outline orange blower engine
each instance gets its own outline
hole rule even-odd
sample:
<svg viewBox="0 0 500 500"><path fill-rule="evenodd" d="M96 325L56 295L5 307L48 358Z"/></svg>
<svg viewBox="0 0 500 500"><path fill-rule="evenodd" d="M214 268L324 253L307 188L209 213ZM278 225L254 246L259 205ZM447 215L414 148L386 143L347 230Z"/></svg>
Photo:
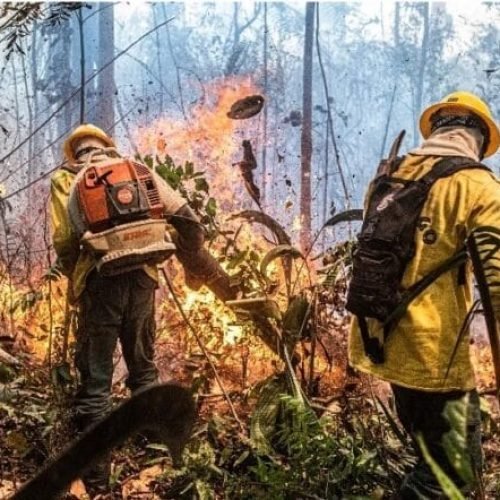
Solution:
<svg viewBox="0 0 500 500"><path fill-rule="evenodd" d="M164 208L156 182L150 169L144 165L127 159L119 158L88 164L77 175L70 194L68 207L71 223L83 246L97 258L97 271L106 275L114 275L132 270L147 264L155 265L164 262L175 250L175 246L169 238L164 213Z"/></svg>

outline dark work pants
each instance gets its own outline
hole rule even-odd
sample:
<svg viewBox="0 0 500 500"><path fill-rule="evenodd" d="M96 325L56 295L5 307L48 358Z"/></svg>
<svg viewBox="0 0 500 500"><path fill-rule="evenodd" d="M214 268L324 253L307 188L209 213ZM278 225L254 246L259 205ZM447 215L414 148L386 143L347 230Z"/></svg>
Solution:
<svg viewBox="0 0 500 500"><path fill-rule="evenodd" d="M450 426L443 414L445 407L448 402L461 400L467 393L459 391L454 391L443 393L419 391L392 385L398 416L406 431L414 438L416 434L421 434L432 457L456 485L466 494L470 492L474 485L466 485L460 478L448 460L442 441L443 435L450 431ZM415 447L418 458L418 462L412 471L406 476L398 493L392 497L403 500L447 498L443 493L434 475L422 456L419 446L415 442ZM468 421L467 432L468 450L471 464L478 477L481 475L482 462L479 397L476 390L469 392L469 401L467 409Z"/></svg>
<svg viewBox="0 0 500 500"><path fill-rule="evenodd" d="M128 370L127 386L133 391L155 383L157 379L157 371L154 361L155 322L154 313L154 300L156 284L143 270L137 270L110 277L101 276L95 270L88 278L86 288L82 295L79 305L79 322L76 338L76 366L80 375L80 383L75 400L76 423L81 431L104 416L111 408L110 397L114 365L113 356L118 340L121 344L123 354ZM108 457L88 472L84 478L87 488L94 493L107 487L110 467L110 461Z"/></svg>
<svg viewBox="0 0 500 500"><path fill-rule="evenodd" d="M76 398L76 417L92 424L111 409L110 396L113 372L113 354L119 339L128 371L127 386L133 391L157 382L157 371L154 361L155 320L154 315L154 299L156 284L142 269L114 276L106 277L94 272L88 278L86 288L80 300L79 323L76 339L76 365L80 375L80 385Z"/></svg>

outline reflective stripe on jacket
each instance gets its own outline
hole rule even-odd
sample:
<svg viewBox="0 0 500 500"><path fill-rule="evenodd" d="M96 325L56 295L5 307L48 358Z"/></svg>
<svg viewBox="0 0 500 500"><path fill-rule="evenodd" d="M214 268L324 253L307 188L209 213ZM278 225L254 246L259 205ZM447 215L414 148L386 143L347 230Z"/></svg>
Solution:
<svg viewBox="0 0 500 500"><path fill-rule="evenodd" d="M447 377L445 376L459 332L473 300L472 272L469 264L466 270L466 284L461 286L458 281L459 270L455 269L442 275L423 293L411 303L406 313L385 343L385 363L378 365L372 364L365 355L357 321L353 320L349 341L349 362L357 369L405 387L431 391L468 390L475 386L474 376L469 353L469 336L465 335L459 346ZM492 173L482 170L472 169L461 171L448 178L439 179L432 188L422 212L419 226L416 232L416 255L405 272L402 283L403 288L409 287L462 247L466 236L472 230L481 226L492 226L500 228L500 182ZM418 179L430 170L439 157L409 154L395 175L405 179ZM382 335L380 324L374 320L368 320L370 335ZM493 290L495 304L500 305L498 290Z"/></svg>

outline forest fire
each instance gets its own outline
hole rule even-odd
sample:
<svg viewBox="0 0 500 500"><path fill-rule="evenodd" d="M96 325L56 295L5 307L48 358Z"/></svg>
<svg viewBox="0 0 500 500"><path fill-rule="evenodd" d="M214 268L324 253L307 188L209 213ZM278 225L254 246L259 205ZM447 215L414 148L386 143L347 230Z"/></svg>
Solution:
<svg viewBox="0 0 500 500"><path fill-rule="evenodd" d="M251 250L261 254L271 247L263 238L256 238L256 229L233 218L235 212L244 207L251 207L252 200L245 191L243 180L235 162L242 154L242 140L247 139L259 142L258 116L246 120L232 119L228 115L238 101L247 99L250 104L255 104L257 88L250 77L235 77L216 80L204 86L202 99L188 111L184 119L175 120L162 118L147 126L138 127L135 131L136 142L140 154L163 158L167 155L176 163L192 162L195 169L204 172L210 185L210 193L219 208L218 221L222 225L224 234L236 237L237 241L231 242L234 247L238 246L243 252ZM233 344L242 338L245 328L230 309L219 302L213 294L204 289L193 291L186 287L181 273L175 273L175 286L183 300L183 307L191 316L196 325L213 332L206 335L208 344L217 343L216 336L225 344ZM218 255L224 267L231 266L231 259L222 254L230 239L217 237L210 245L212 253ZM264 351L269 351L266 347L258 343L252 347L257 359L265 359ZM269 264L269 273L274 276L277 272L277 263ZM193 180L187 180L186 187L193 188ZM262 99L257 104L262 107Z"/></svg>
<svg viewBox="0 0 500 500"><path fill-rule="evenodd" d="M250 77L232 77L213 81L203 86L202 96L192 108L188 110L185 118L175 119L169 117L161 118L150 124L138 127L134 132L139 154L163 157L168 154L175 162L183 163L190 160L198 169L206 172L216 199L226 209L233 210L245 204L238 195L242 192L242 183L238 169L232 166L241 149L241 143L244 138L259 141L258 116L248 120L234 120L226 116L234 102L249 95L254 94L259 90Z"/></svg>
<svg viewBox="0 0 500 500"><path fill-rule="evenodd" d="M498 178L500 74L495 53L500 9L488 1L474 9L435 2L170 2L8 2L0 8L3 101L0 110L0 469L0 498L51 500L65 491L73 498L395 498L440 496L500 499L500 325L500 190ZM475 92L454 87L461 80Z"/></svg>

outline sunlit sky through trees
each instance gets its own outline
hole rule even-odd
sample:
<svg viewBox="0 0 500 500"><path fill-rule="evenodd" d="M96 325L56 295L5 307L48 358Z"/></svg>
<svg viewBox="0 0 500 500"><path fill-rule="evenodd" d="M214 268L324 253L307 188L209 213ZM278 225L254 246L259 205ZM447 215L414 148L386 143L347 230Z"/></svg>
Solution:
<svg viewBox="0 0 500 500"><path fill-rule="evenodd" d="M83 21L81 31L76 14L62 27L40 26L21 41L26 55L15 54L5 62L0 87L5 108L0 121L9 133L0 138L0 152L4 155L29 136L72 92L76 95L5 163L0 178L10 193L62 162L61 146L65 133L78 123L82 109L81 79L82 55L85 79L84 120L98 122L103 85L115 89L110 94L116 123L114 133L123 152L135 154L144 135L168 124L170 134L177 137L200 120L200 107L211 108L224 80L237 87L244 84L266 95L267 117L261 114L243 128L225 129L224 136L235 144L225 161L228 165L239 159L242 138L251 139L258 157L257 181L268 199L281 201L268 207L288 227L296 220L300 187L300 148L304 37L304 2L256 3L246 1L239 4L228 2L202 3L197 2L167 3L126 2L91 4L81 11ZM500 4L461 1L421 3L369 2L319 2L319 28L315 26L313 57L313 121L312 202L313 227L317 227L332 210L361 204L363 194L382 153L387 153L393 139L402 128L408 130L403 148L409 150L420 141L417 123L421 110L455 89L474 91L489 101L495 114L500 115L500 50L499 46ZM114 20L114 61L114 83L96 75L105 59L103 50L110 44L98 22L108 10ZM171 17L171 22L154 31L121 55L131 43ZM350 198L347 202L339 179L339 169L344 170ZM328 94L334 135L328 129L325 83ZM185 161L182 147L175 149L175 161ZM488 163L498 169L500 163L495 157ZM318 47L323 64L324 80L318 56ZM337 159L331 138L336 137ZM204 145L199 133L198 146ZM198 154L197 163L205 162Z"/></svg>

